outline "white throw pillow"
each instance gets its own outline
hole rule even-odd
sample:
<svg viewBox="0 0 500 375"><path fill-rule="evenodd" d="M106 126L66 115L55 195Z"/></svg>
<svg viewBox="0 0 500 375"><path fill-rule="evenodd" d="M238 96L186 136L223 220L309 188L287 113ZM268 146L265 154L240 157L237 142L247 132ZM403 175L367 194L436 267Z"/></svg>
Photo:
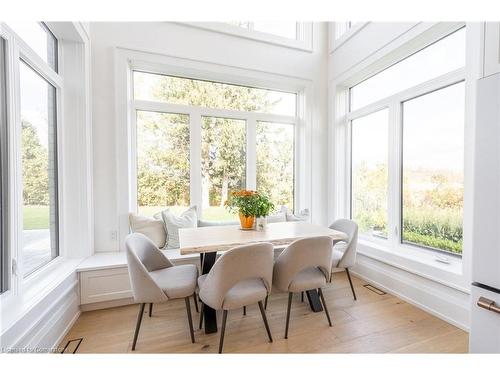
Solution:
<svg viewBox="0 0 500 375"><path fill-rule="evenodd" d="M272 215L267 216L267 223L271 223L286 222L286 212L279 212Z"/></svg>
<svg viewBox="0 0 500 375"><path fill-rule="evenodd" d="M174 215L168 208L160 213L161 215L165 226L165 230L167 234L166 248L169 249L176 248L180 248L179 239L179 228L193 228L197 227L197 214L196 205L186 210L179 216Z"/></svg>
<svg viewBox="0 0 500 375"><path fill-rule="evenodd" d="M294 222L299 221L309 221L310 216L309 211L309 209L307 209L301 210L298 214L294 214L294 213L289 211L289 210L286 206L282 206L281 208L281 212L285 212L286 214L286 221Z"/></svg>
<svg viewBox="0 0 500 375"><path fill-rule="evenodd" d="M164 225L163 220L154 219L149 217L138 215L130 212L129 216L129 220L131 231L135 233L140 233L144 235L150 239L158 248L163 248L166 243L166 238L167 238Z"/></svg>

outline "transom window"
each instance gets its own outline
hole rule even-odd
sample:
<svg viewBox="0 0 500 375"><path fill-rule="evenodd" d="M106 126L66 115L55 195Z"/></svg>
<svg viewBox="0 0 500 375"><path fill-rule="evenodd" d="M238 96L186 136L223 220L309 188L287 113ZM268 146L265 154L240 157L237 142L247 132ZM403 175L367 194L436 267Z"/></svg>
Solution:
<svg viewBox="0 0 500 375"><path fill-rule="evenodd" d="M294 206L295 176L295 143L297 94L267 89L144 72L135 70L133 74L134 110L136 137L137 210L143 214L152 215L168 207L178 213L193 205L197 206L202 219L213 221L232 220L236 218L224 208L224 204L231 192L240 189L256 189L268 195L277 207L286 205L292 210Z"/></svg>
<svg viewBox="0 0 500 375"><path fill-rule="evenodd" d="M334 27L335 25L335 32L334 36L335 40L339 39L351 29L354 23L351 21L347 21L345 22L335 22Z"/></svg>
<svg viewBox="0 0 500 375"><path fill-rule="evenodd" d="M53 70L57 72L58 54L58 46L57 39L43 22L9 22L8 24L16 33L23 40L27 43L29 47L33 49L42 60L46 62Z"/></svg>
<svg viewBox="0 0 500 375"><path fill-rule="evenodd" d="M226 23L246 29L258 31L291 39L298 39L298 33L299 23L292 21L230 21Z"/></svg>
<svg viewBox="0 0 500 375"><path fill-rule="evenodd" d="M465 27L450 34L379 73L350 88L350 109L349 117L351 139L350 156L351 184L351 217L358 222L363 237L375 241L386 241L458 254L462 252L462 229L464 174L463 170L464 160L465 74Z"/></svg>
<svg viewBox="0 0 500 375"><path fill-rule="evenodd" d="M461 68L465 66L465 27L408 57L358 84L350 89L350 100L351 110L355 110L372 103L432 79Z"/></svg>

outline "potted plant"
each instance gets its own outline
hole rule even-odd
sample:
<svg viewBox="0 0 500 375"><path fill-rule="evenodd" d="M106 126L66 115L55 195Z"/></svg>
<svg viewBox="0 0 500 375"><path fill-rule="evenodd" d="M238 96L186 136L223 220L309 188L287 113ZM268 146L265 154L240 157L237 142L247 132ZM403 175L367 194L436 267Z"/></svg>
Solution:
<svg viewBox="0 0 500 375"><path fill-rule="evenodd" d="M228 199L225 203L226 208L233 213L238 213L241 225L241 229L248 230L253 229L256 214L258 205L257 204L259 197L258 193L256 191L246 190L239 190L231 193Z"/></svg>
<svg viewBox="0 0 500 375"><path fill-rule="evenodd" d="M266 229L267 225L267 217L272 210L274 209L274 205L266 195L258 194L257 201L256 218L257 216L256 227L258 231L262 231Z"/></svg>

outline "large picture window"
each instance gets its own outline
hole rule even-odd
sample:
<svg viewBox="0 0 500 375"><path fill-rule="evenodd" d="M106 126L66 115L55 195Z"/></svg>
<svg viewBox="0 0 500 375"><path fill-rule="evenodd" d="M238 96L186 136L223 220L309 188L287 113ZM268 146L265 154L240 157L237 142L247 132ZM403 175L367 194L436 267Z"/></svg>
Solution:
<svg viewBox="0 0 500 375"><path fill-rule="evenodd" d="M352 121L352 146L351 156L352 160L351 195L351 217L358 223L360 232L370 236L375 236L382 238L387 238L387 213L388 207L387 203L388 187L388 110L385 109Z"/></svg>
<svg viewBox="0 0 500 375"><path fill-rule="evenodd" d="M231 191L243 189L246 185L246 122L242 120L212 117L202 117L202 177L202 218L209 220L230 220L233 216L224 208L224 204L227 200Z"/></svg>
<svg viewBox="0 0 500 375"><path fill-rule="evenodd" d="M136 112L137 162L137 201L138 211L144 214L155 214L167 206L179 212L190 206L197 205L201 219L212 221L236 220L235 215L229 213L223 206L231 192L240 189L256 189L268 195L276 206L284 205L293 210L295 203L295 140L297 117L297 94L293 93L212 81L134 71L133 76L134 108Z"/></svg>
<svg viewBox="0 0 500 375"><path fill-rule="evenodd" d="M391 244L397 244L403 251L409 246L434 250L460 255L462 251L463 233L464 167L465 72L465 28L461 28L445 36L397 63L349 88L350 112L346 115L350 123L351 217L358 222L362 237L366 239L390 239Z"/></svg>
<svg viewBox="0 0 500 375"><path fill-rule="evenodd" d="M56 93L56 88L38 74L22 60L20 66L21 127L22 175L23 187L22 191L23 207L23 276L28 275L58 256L58 213L57 162Z"/></svg>
<svg viewBox="0 0 500 375"><path fill-rule="evenodd" d="M462 248L463 184L464 140L464 110L465 86L462 82L416 98L403 103L402 214L402 240L409 243L460 253Z"/></svg>
<svg viewBox="0 0 500 375"><path fill-rule="evenodd" d="M257 122L257 147L256 151L257 157L257 190L269 196L276 205L284 205L293 210L294 204L294 138L294 126L290 124L285 124L265 122Z"/></svg>
<svg viewBox="0 0 500 375"><path fill-rule="evenodd" d="M150 112L146 111L137 111L137 179L138 201L138 213L151 216L168 206L176 213L181 212L189 207L190 193L189 124L189 116L181 114Z"/></svg>

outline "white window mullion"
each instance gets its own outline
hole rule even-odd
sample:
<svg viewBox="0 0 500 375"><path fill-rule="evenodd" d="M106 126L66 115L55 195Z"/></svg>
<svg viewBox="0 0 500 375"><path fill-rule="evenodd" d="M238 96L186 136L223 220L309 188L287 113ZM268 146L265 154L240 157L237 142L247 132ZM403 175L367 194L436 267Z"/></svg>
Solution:
<svg viewBox="0 0 500 375"><path fill-rule="evenodd" d="M348 217L352 219L352 120L350 120L345 123L344 129L340 130L342 131L345 138L344 149L344 156L346 161L345 168L343 175L344 179L340 179L337 181L344 181L344 185L343 187L345 192L344 197L343 206L340 208L345 211L338 217Z"/></svg>
<svg viewBox="0 0 500 375"><path fill-rule="evenodd" d="M199 217L201 217L202 211L202 188L201 165L201 126L202 122L201 113L198 111L193 111L189 113L190 129L190 206L197 205L197 213Z"/></svg>
<svg viewBox="0 0 500 375"><path fill-rule="evenodd" d="M130 179L131 183L129 203L129 210L132 212L137 212L138 208L138 180L137 143L137 116L138 110L131 108L129 115L130 130L129 130L131 135L130 138L131 145L130 146Z"/></svg>
<svg viewBox="0 0 500 375"><path fill-rule="evenodd" d="M250 190L256 190L256 132L257 122L254 117L250 117L247 119L246 130L247 128L246 137L246 153L247 157L246 164L246 188Z"/></svg>
<svg viewBox="0 0 500 375"><path fill-rule="evenodd" d="M13 176L10 191L11 195L9 199L10 203L11 229L11 267L12 274L11 278L12 282L11 288L15 294L21 294L23 275L22 265L23 261L22 257L23 239L23 191L21 154L22 146L20 92L20 54L19 49L11 37L9 41L8 56L7 79L10 83L10 97L14 99L8 103L9 108L8 112L12 131L9 136L10 145L9 150L9 174Z"/></svg>
<svg viewBox="0 0 500 375"><path fill-rule="evenodd" d="M388 238L392 249L396 248L399 242L401 231L400 225L401 221L401 178L402 132L402 120L401 103L397 101L392 101L389 106L388 157L388 209Z"/></svg>

